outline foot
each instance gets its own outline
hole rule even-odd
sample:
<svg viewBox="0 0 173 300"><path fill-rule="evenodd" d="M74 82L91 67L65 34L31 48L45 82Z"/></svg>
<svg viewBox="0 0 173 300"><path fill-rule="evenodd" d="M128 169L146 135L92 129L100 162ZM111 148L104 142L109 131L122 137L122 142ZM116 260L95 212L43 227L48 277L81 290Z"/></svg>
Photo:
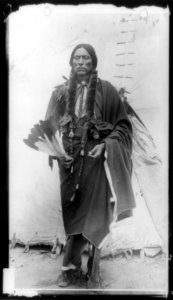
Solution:
<svg viewBox="0 0 173 300"><path fill-rule="evenodd" d="M74 274L74 279L76 286L86 288L87 282L86 275L81 271L83 270L80 270Z"/></svg>
<svg viewBox="0 0 173 300"><path fill-rule="evenodd" d="M91 276L88 278L87 287L89 289L105 289L108 284L99 276L99 278L97 280L91 277Z"/></svg>
<svg viewBox="0 0 173 300"><path fill-rule="evenodd" d="M67 287L71 285L82 285L83 281L83 277L82 270L81 268L79 269L71 269L66 271L62 271L62 272L58 278L58 286L61 287Z"/></svg>
<svg viewBox="0 0 173 300"><path fill-rule="evenodd" d="M58 282L57 282L59 287L64 287L64 288L69 286L73 284L73 270L70 270L66 271L62 271L62 272L58 278Z"/></svg>

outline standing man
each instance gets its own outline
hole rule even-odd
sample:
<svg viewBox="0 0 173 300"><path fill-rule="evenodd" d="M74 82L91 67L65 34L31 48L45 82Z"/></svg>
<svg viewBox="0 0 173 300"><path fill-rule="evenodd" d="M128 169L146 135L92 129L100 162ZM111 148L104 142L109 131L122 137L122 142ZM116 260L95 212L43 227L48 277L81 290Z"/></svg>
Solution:
<svg viewBox="0 0 173 300"><path fill-rule="evenodd" d="M71 55L70 60L71 71L70 78L63 84L55 88L53 93L47 110L46 119L53 118L57 125L57 128L62 135L62 141L65 150L72 159L68 161L58 161L60 173L61 191L62 210L64 225L67 237L67 241L62 266L62 272L58 280L58 285L62 287L66 287L76 282L82 276L82 262L81 255L87 244L89 244L91 249L88 264L88 271L87 275L88 281L88 287L100 286L99 273L100 246L102 241L109 232L109 224L116 218L118 220L131 215L132 210L135 206L134 197L131 184L131 174L132 168L131 161L132 139L132 128L122 102L115 88L108 82L98 78L96 69L97 65L97 57L95 51L91 45L85 44L81 44L76 46Z"/></svg>

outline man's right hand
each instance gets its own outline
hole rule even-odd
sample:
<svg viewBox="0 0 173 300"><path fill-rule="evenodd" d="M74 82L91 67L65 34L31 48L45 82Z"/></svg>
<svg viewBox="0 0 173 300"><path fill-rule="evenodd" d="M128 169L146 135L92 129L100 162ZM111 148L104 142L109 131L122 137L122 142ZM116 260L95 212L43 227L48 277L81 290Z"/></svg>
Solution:
<svg viewBox="0 0 173 300"><path fill-rule="evenodd" d="M66 168L70 168L73 161L73 158L69 158L71 159L62 159L61 162L64 166Z"/></svg>

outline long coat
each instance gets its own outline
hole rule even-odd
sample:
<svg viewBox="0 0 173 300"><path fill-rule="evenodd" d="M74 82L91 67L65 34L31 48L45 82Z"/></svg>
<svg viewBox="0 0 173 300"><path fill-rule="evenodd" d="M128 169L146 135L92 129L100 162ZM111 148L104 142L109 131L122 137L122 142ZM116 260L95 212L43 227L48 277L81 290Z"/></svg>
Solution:
<svg viewBox="0 0 173 300"><path fill-rule="evenodd" d="M116 206L116 216L127 210L132 210L135 206L135 202L131 182L132 163L131 159L132 143L132 127L123 104L116 89L108 82L99 79L97 86L96 92L94 112L96 123L95 127L99 134L100 138L99 140L89 137L86 146L86 153L99 143L104 141L106 146L105 153L98 159L94 159L86 155L84 161L84 165L82 175L80 179L80 189L73 202L70 201L76 185L80 163L80 147L79 130L74 139L74 170L73 174L59 162L61 189L61 195L63 218L65 230L67 235L79 234L80 232L85 237L93 244L98 247L101 242L109 231L109 226L113 219L113 210ZM46 115L46 120L53 116L57 121L57 129L59 129L59 120L65 113L65 104L67 100L68 81L66 83L55 88L49 103ZM63 138L64 146L67 152L69 145L67 136ZM77 122L81 130L83 125L84 119L82 119ZM114 199L113 205L111 204L110 199ZM107 172L104 170L106 165Z"/></svg>

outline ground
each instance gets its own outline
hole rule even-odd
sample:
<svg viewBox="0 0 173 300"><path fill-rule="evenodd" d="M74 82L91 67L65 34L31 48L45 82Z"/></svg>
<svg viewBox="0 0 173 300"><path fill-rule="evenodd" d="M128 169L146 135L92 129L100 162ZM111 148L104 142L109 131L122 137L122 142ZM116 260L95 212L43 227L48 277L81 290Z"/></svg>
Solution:
<svg viewBox="0 0 173 300"><path fill-rule="evenodd" d="M165 256L161 254L153 258L144 256L142 259L139 255L134 255L131 259L127 259L127 257L121 255L113 258L112 257L101 259L101 276L107 284L104 291L95 291L95 293L108 293L119 294L123 293L128 294L158 294L165 295L167 288L168 277L167 270L167 265ZM50 249L42 247L42 248L35 247L31 248L29 252L25 253L24 248L18 245L14 248L10 249L9 256L10 267L15 269L15 289L26 289L37 290L42 294L77 293L94 293L94 291L90 291L77 286L72 286L64 290L59 288L56 282L57 278L61 271L61 266L63 254L59 255L50 253ZM83 254L83 269L86 273L87 254Z"/></svg>

